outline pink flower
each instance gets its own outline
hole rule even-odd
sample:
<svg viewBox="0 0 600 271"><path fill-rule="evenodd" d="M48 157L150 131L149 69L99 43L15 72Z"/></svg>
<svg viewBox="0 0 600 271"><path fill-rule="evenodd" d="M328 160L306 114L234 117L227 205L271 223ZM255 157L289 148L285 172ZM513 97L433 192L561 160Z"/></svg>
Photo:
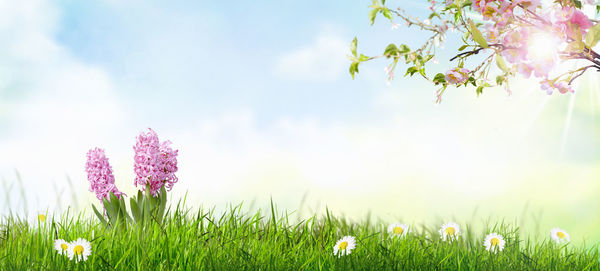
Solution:
<svg viewBox="0 0 600 271"><path fill-rule="evenodd" d="M526 78L529 78L531 75L533 71L533 69L532 65L526 63L522 63L517 66L518 70L519 73Z"/></svg>
<svg viewBox="0 0 600 271"><path fill-rule="evenodd" d="M553 87L552 82L551 82L548 80L544 80L540 82L540 86L542 90L546 91L547 94L550 95L553 93Z"/></svg>
<svg viewBox="0 0 600 271"><path fill-rule="evenodd" d="M555 88L562 94L564 94L568 92L574 93L574 89L566 82L562 81L554 84L554 88Z"/></svg>
<svg viewBox="0 0 600 271"><path fill-rule="evenodd" d="M516 31L512 31L508 33L504 36L504 45L510 47L520 47L526 44L527 39L529 31L525 28L521 28L520 30Z"/></svg>
<svg viewBox="0 0 600 271"><path fill-rule="evenodd" d="M534 11L541 5L541 0L515 0L517 1L513 1L513 6L521 5L527 9L528 10L533 12Z"/></svg>
<svg viewBox="0 0 600 271"><path fill-rule="evenodd" d="M496 43L500 34L498 28L493 25L489 24L488 23L485 27L486 37L487 41L492 43Z"/></svg>
<svg viewBox="0 0 600 271"><path fill-rule="evenodd" d="M583 34L593 25L592 23L583 12L578 9L571 7L562 7L564 8L555 11L553 17L555 24L565 32L568 36L573 38L577 36L576 34L579 30Z"/></svg>
<svg viewBox="0 0 600 271"><path fill-rule="evenodd" d="M151 190L151 194L156 196L164 184L169 192L178 180L174 173L177 171L177 158L178 150L173 150L168 146L172 143L168 141L160 143L158 136L150 127L148 133L141 133L138 135L136 145L133 147L135 152L134 159L134 169L136 177L133 183L143 191L148 184Z"/></svg>
<svg viewBox="0 0 600 271"><path fill-rule="evenodd" d="M115 180L112 172L112 168L109 163L108 159L105 155L104 150L99 148L95 148L88 151L87 156L86 170L90 184L89 192L95 192L97 198L101 201L105 198L110 201L110 197L109 196L111 192L119 199L125 194L118 190L114 183Z"/></svg>
<svg viewBox="0 0 600 271"><path fill-rule="evenodd" d="M577 9L577 11L576 9L571 17L570 22L571 24L579 26L579 27L582 31L589 29L593 24L583 12Z"/></svg>
<svg viewBox="0 0 600 271"><path fill-rule="evenodd" d="M502 51L501 54L509 63L518 63L525 60L527 55L527 51L526 47L519 47L521 48L513 49L507 49Z"/></svg>
<svg viewBox="0 0 600 271"><path fill-rule="evenodd" d="M498 9L490 4L489 4L485 6L484 5L482 12L483 17L485 20L489 20L494 18L497 14L498 13Z"/></svg>
<svg viewBox="0 0 600 271"><path fill-rule="evenodd" d="M459 85L467 81L469 77L468 75L469 71L468 69L462 68L456 68L446 72L445 76L445 80L449 83L452 84Z"/></svg>
<svg viewBox="0 0 600 271"><path fill-rule="evenodd" d="M571 85L570 85L566 82L562 81L558 82L555 83L547 79L542 81L540 85L542 89L546 91L548 95L552 94L554 89L558 90L561 94L564 94L568 92L574 93L574 90Z"/></svg>

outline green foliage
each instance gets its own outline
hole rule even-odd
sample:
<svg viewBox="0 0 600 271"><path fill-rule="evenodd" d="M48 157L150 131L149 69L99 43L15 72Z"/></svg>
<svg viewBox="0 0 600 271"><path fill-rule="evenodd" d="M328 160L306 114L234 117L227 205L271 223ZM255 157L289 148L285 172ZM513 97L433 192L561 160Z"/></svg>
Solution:
<svg viewBox="0 0 600 271"><path fill-rule="evenodd" d="M600 24L596 24L590 28L587 33L586 38L585 44L590 48L594 47L598 42L600 39Z"/></svg>
<svg viewBox="0 0 600 271"><path fill-rule="evenodd" d="M483 48L487 48L489 47L487 42L480 31L472 20L469 20L470 29L469 29L473 39L476 42Z"/></svg>
<svg viewBox="0 0 600 271"><path fill-rule="evenodd" d="M242 213L242 206L236 206L221 214L215 214L214 210L201 209L196 212L186 209L180 201L172 213L168 212L163 222L150 221L143 226L138 224L122 229L105 227L94 219L87 218L81 214L77 216L68 213L61 217L54 217L39 228L34 228L26 222L13 217L5 217L0 224L0 270L508 270L600 270L598 249L587 250L569 245L558 246L547 239L536 242L521 236L519 229L504 223L488 224L484 230L475 231L465 224L461 240L451 243L442 242L437 231L437 225L413 227L407 238L397 239L390 238L382 222L372 223L368 220L355 222L342 217L337 217L327 210L324 216L313 216L305 220L293 221L287 213L278 213L273 203L266 215L260 210L254 213ZM92 243L92 253L86 262L76 263L56 253L52 244L57 237L69 241L83 237ZM484 250L483 237L492 231L502 234L507 242L504 251L494 254ZM340 257L334 256L332 248L336 241L346 235L355 236L357 241L356 249L348 256Z"/></svg>
<svg viewBox="0 0 600 271"><path fill-rule="evenodd" d="M105 215L103 214L93 205L92 206L94 213L101 223L104 226L108 228L123 227L128 223L134 223L142 225L148 221L156 221L157 223L161 223L165 215L165 208L167 200L166 191L163 185L157 196L152 196L151 191L149 186L147 186L145 192L138 191L137 196L130 198L130 203L131 217L128 212L125 204L124 195L119 199L111 192L109 197L110 201L106 199L103 200L104 211Z"/></svg>
<svg viewBox="0 0 600 271"><path fill-rule="evenodd" d="M433 81L435 85L442 84L446 84L445 75L441 73L439 73L434 76Z"/></svg>

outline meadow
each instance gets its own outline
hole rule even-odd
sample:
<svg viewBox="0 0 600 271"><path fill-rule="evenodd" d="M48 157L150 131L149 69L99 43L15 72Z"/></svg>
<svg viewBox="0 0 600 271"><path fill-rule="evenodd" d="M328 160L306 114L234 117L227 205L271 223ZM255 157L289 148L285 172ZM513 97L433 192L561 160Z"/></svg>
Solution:
<svg viewBox="0 0 600 271"><path fill-rule="evenodd" d="M600 270L598 249L586 249L567 244L559 245L549 238L535 242L526 236L521 235L519 229L510 224L501 222L488 225L486 231L474 231L467 225L462 225L462 235L453 242L444 241L440 238L439 225L423 225L411 228L408 234L394 238L382 221L352 221L327 211L323 216L313 216L305 220L292 221L290 213L278 211L272 202L270 210L250 212L243 211L242 205L232 206L225 212L216 214L214 209L200 209L195 211L185 206L185 199L167 211L164 220L140 224L127 224L115 227L104 227L97 218L84 212L75 214L69 211L57 216L47 215L45 221L23 218L12 215L3 217L0 224L0 270ZM60 238L69 241L84 237L91 242L91 254L87 260L78 262L58 253L53 247L55 240ZM495 231L503 236L506 244L502 251L487 251L483 244L485 234ZM346 255L334 255L333 247L340 238L347 235L356 237L356 248Z"/></svg>

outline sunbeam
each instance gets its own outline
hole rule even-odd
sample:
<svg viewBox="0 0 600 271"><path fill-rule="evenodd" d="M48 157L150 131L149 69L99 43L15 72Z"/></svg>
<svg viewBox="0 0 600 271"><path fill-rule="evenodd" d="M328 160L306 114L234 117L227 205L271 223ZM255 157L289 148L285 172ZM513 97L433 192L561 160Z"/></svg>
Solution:
<svg viewBox="0 0 600 271"><path fill-rule="evenodd" d="M570 99L568 112L566 118L561 140L561 145L559 157L560 156L561 158L564 152L564 149L568 135L571 119L574 106L575 97L577 92L576 92L572 94Z"/></svg>

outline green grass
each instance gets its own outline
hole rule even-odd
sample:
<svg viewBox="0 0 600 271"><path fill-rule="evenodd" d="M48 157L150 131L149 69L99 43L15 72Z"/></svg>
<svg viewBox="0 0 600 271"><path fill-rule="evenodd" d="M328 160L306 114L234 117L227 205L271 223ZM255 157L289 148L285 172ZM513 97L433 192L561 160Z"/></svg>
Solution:
<svg viewBox="0 0 600 271"><path fill-rule="evenodd" d="M243 213L239 205L222 214L215 214L214 210L201 210L193 212L178 205L168 216L162 224L150 223L144 227L133 225L123 228L106 229L92 216L83 214L75 215L67 213L57 217L48 217L46 224L38 226L12 216L4 217L0 225L0 270L506 270L600 270L599 256L596 248L588 250L570 245L559 246L547 240L532 242L519 234L519 230L506 223L490 224L485 232L473 232L468 225L463 225L463 235L460 241L449 244L440 240L437 230L439 225L422 226L413 230L406 239L390 239L382 223L352 222L342 217L335 217L328 212L325 216L292 222L289 215L276 215L276 211L271 210L266 214L259 212L249 214ZM84 262L76 263L53 251L53 241L58 238L70 241L82 237L92 242L92 255ZM484 250L482 243L485 235L490 232L498 232L505 237L507 244L504 251L494 254ZM357 245L350 255L339 257L333 255L332 248L336 241L346 235L356 236Z"/></svg>

